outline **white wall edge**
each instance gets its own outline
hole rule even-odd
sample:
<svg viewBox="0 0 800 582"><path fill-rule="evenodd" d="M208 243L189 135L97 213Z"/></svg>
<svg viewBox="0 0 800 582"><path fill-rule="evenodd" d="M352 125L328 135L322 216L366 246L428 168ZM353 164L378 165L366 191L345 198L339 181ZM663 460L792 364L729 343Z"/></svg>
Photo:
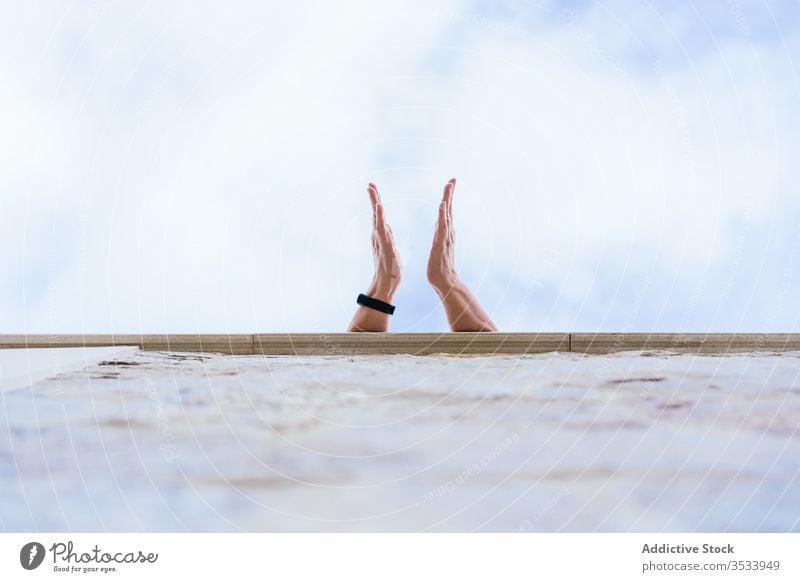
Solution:
<svg viewBox="0 0 800 582"><path fill-rule="evenodd" d="M54 376L61 373L79 370L103 360L115 358L137 352L138 348L134 346L109 346L111 347L40 348L0 350L0 393L29 386L37 382Z"/></svg>

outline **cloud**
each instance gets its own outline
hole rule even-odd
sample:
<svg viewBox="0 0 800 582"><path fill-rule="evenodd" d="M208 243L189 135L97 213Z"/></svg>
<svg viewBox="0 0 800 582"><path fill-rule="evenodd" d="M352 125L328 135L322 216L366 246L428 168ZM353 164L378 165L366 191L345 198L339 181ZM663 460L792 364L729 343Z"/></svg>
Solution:
<svg viewBox="0 0 800 582"><path fill-rule="evenodd" d="M491 9L456 0L432 7L420 1L394 10L366 2L289 6L249 3L128 5L102 2L41 15L6 6L5 30L21 30L2 72L13 81L0 90L0 157L5 255L0 260L0 312L6 332L342 330L371 274L366 181L378 182L407 264L395 329L442 329L444 322L436 298L424 284L424 266L442 184L457 175L458 260L464 276L504 329L559 329L796 328L797 269L791 267L799 211L795 171L798 82L791 57L799 44L796 18L774 27L759 6L729 3L711 11L614 5L493 4Z"/></svg>
<svg viewBox="0 0 800 582"><path fill-rule="evenodd" d="M537 325L619 329L630 311L631 295L646 289L645 303L653 316L653 305L716 305L727 270L733 269L767 291L776 274L758 270L752 259L788 251L773 238L771 247L763 243L773 235L783 236L795 227L799 200L786 185L796 182L790 158L798 153L797 137L788 129L796 123L796 86L782 44L776 40L755 47L747 37L727 38L717 48L680 63L662 47L648 54L634 54L617 39L607 44L605 14L550 13L550 25L534 34L503 34L488 26L475 26L465 38L469 51L458 46L457 66L438 97L451 108L437 127L440 138L468 147L473 162L462 180L492 203L473 203L464 208L466 223L478 227L469 232L469 240L480 240L480 231L492 230L491 244L475 243L470 259L483 280L521 282L543 278L548 288L559 291L549 308L558 312L565 303L574 319L539 317ZM638 329L740 325L742 296L731 296L722 318L713 322L694 314L659 322L633 322ZM542 273L540 249L561 254ZM680 31L692 28L673 24L689 17L669 14L665 19ZM632 27L647 20L627 13ZM628 32L636 37L647 36L648 29ZM758 316L748 318L748 326L758 325ZM519 326L531 328L530 318ZM796 28L789 42L796 44Z"/></svg>

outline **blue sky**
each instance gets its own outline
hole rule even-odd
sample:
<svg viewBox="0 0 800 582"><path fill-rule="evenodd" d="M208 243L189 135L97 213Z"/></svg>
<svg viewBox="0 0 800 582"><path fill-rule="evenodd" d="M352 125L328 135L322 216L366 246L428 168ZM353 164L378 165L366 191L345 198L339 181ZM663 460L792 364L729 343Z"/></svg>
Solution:
<svg viewBox="0 0 800 582"><path fill-rule="evenodd" d="M392 8L361 2L307 4L131 2L7 3L0 11L0 196L0 331L7 333L334 331L343 329L371 276L367 181L380 187L406 265L393 331L446 330L444 316L423 275L442 184L455 175L458 260L463 276L503 330L702 331L800 331L800 196L797 177L800 141L800 11L795 2L436 2L411 2Z"/></svg>

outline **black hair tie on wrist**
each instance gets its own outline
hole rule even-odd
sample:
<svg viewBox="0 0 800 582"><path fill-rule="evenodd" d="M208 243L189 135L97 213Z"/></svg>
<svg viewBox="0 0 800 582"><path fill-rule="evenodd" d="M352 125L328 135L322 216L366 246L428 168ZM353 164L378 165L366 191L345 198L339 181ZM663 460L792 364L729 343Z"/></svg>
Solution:
<svg viewBox="0 0 800 582"><path fill-rule="evenodd" d="M370 308L389 315L393 315L395 311L395 306L370 297L364 294L359 294L357 300L357 304L366 307Z"/></svg>

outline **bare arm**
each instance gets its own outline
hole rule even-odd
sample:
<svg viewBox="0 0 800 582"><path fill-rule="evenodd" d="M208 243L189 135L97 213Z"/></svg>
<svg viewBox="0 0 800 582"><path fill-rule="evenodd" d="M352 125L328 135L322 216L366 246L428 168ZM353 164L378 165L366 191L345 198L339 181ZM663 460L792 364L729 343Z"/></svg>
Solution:
<svg viewBox="0 0 800 582"><path fill-rule="evenodd" d="M391 229L385 221L382 203L376 186L370 182L368 190L373 212L373 223L372 244L375 263L375 271L372 282L366 292L368 296L387 303L391 303L401 278L401 268ZM348 332L386 332L388 328L389 315L363 306L359 306L348 328Z"/></svg>
<svg viewBox="0 0 800 582"><path fill-rule="evenodd" d="M456 180L452 178L445 187L442 201L439 208L439 214L427 271L429 281L441 299L452 331L457 332L483 331L488 332L498 331L496 326L467 287L456 274L454 257L455 237L452 215L452 201Z"/></svg>

